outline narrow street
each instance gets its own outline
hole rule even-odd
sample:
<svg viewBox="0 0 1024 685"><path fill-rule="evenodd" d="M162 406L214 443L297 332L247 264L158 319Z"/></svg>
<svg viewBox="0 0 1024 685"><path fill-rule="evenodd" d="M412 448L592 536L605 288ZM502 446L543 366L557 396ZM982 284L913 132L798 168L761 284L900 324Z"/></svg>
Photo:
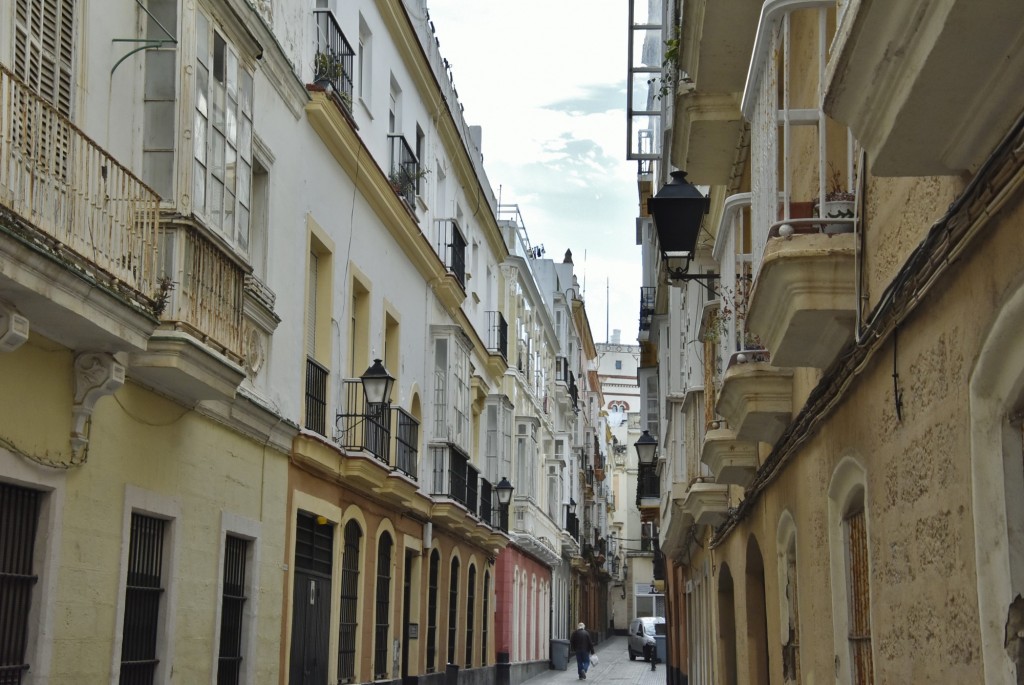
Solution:
<svg viewBox="0 0 1024 685"><path fill-rule="evenodd" d="M595 682L610 685L664 685L667 671L664 664L658 664L655 671L651 671L650 663L639 659L631 662L627 653L627 638L623 636L615 636L597 645L596 652L599 658L599 664L591 667L587 675L587 683ZM565 684L578 681L575 658L570 654L569 664L566 671L550 670L525 681L522 685L544 685Z"/></svg>

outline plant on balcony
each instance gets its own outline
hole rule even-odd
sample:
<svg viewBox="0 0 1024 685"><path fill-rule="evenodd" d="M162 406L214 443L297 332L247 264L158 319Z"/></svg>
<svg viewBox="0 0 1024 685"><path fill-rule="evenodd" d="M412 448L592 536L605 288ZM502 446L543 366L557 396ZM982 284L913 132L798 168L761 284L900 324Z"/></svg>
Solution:
<svg viewBox="0 0 1024 685"><path fill-rule="evenodd" d="M407 197L416 193L418 181L429 174L429 169L418 169L413 172L400 168L393 171L389 174L389 182L396 193L403 197Z"/></svg>
<svg viewBox="0 0 1024 685"><path fill-rule="evenodd" d="M854 218L856 197L854 193L844 190L840 172L830 161L829 168L828 189L825 195L824 207L820 209L815 201L815 215L825 218ZM824 233L841 233L852 232L852 226L845 224L823 224Z"/></svg>
<svg viewBox="0 0 1024 685"><path fill-rule="evenodd" d="M317 52L314 61L314 84L323 88L339 99L346 109L351 110L352 103L350 94L340 87L345 75L344 63L342 57L329 52Z"/></svg>
<svg viewBox="0 0 1024 685"><path fill-rule="evenodd" d="M154 314L158 317L162 316L170 300L171 294L177 284L168 276L164 275L158 279L158 291L154 298Z"/></svg>
<svg viewBox="0 0 1024 685"><path fill-rule="evenodd" d="M745 275L737 277L735 287L730 287L720 282L716 282L715 291L720 303L719 308L707 330L705 339L717 344L723 336L728 334L730 322L735 319L737 329L742 335L741 345L743 349L763 349L760 338L747 330L743 323L746 322L752 285L752 277Z"/></svg>

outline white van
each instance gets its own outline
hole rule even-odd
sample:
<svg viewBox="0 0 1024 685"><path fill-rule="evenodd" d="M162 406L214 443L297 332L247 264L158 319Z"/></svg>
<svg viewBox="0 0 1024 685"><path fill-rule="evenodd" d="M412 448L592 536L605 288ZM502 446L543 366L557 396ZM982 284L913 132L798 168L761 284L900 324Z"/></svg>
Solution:
<svg viewBox="0 0 1024 685"><path fill-rule="evenodd" d="M629 658L634 661L639 655L649 661L651 656L655 654L656 646L655 635L666 635L665 617L638 617L631 622L628 631L628 638L627 647Z"/></svg>

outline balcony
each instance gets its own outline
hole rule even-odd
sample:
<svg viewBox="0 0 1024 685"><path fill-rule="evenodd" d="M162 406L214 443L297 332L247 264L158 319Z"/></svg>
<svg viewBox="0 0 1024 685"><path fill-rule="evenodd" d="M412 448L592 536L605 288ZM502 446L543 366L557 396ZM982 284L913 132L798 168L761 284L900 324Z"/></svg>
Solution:
<svg viewBox="0 0 1024 685"><path fill-rule="evenodd" d="M466 284L465 261L466 241L455 218L436 220L437 231L435 243L435 249L449 274L455 277L460 286L464 289Z"/></svg>
<svg viewBox="0 0 1024 685"><path fill-rule="evenodd" d="M367 405L361 379L345 379L343 383L344 405L345 411L337 416L336 423L339 433L338 444L347 451L365 451L383 464L390 466L391 448L391 414L387 405Z"/></svg>
<svg viewBox="0 0 1024 685"><path fill-rule="evenodd" d="M657 508L660 507L661 488L660 487L660 477L657 473L654 467L641 466L638 472L636 506L643 508L653 507Z"/></svg>
<svg viewBox="0 0 1024 685"><path fill-rule="evenodd" d="M174 286L165 295L166 305L162 313L160 328L150 337L146 353L133 354L130 367L133 375L185 401L233 398L237 387L244 377L242 343L244 269L202 231L191 224L165 224L160 230L161 277Z"/></svg>
<svg viewBox="0 0 1024 685"><path fill-rule="evenodd" d="M769 361L766 352L749 350L732 355L723 378L716 409L716 413L726 418L740 439L753 440L774 444L792 419L792 400L793 370L774 367Z"/></svg>
<svg viewBox="0 0 1024 685"><path fill-rule="evenodd" d="M655 312L655 304L656 288L652 286L645 286L641 288L639 315L639 331L649 331L651 326L653 316Z"/></svg>
<svg viewBox="0 0 1024 685"><path fill-rule="evenodd" d="M316 51L313 64L313 84L326 89L328 85L336 99L349 114L351 112L353 92L353 64L355 53L335 19L332 11L324 9L314 9L316 41Z"/></svg>
<svg viewBox="0 0 1024 685"><path fill-rule="evenodd" d="M709 467L717 484L732 484L746 487L753 479L759 466L757 443L747 440L740 440L734 431L720 426L707 431L701 454L701 462Z"/></svg>
<svg viewBox="0 0 1024 685"><path fill-rule="evenodd" d="M31 329L70 348L112 352L145 350L149 336L155 328L160 290L157 256L159 225L159 196L0 64L0 250L0 297L30 321Z"/></svg>
<svg viewBox="0 0 1024 685"><path fill-rule="evenodd" d="M560 356L556 356L555 361L555 382L563 385L568 386L571 374L568 357Z"/></svg>
<svg viewBox="0 0 1024 685"><path fill-rule="evenodd" d="M714 527L720 525L727 517L730 505L730 493L728 485L715 483L697 482L691 485L682 504L682 511L684 515L691 516L698 525L708 525Z"/></svg>
<svg viewBox="0 0 1024 685"><path fill-rule="evenodd" d="M305 387L305 415L304 428L323 436L326 435L327 382L329 375L328 369L311 358L307 356Z"/></svg>
<svg viewBox="0 0 1024 685"><path fill-rule="evenodd" d="M885 176L924 176L957 174L977 168L1024 109L1024 91L1019 86L1019 75L1024 72L1024 52L1021 48L1020 28L1024 23L1024 3L1001 0L952 0L939 3L901 2L848 2L839 20L826 75L825 108L833 118L848 124L868 152L874 174Z"/></svg>
<svg viewBox="0 0 1024 685"><path fill-rule="evenodd" d="M392 409L393 413L392 422L396 429L395 434L394 451L395 457L394 468L414 481L418 479L418 467L419 421L403 409L396 407Z"/></svg>
<svg viewBox="0 0 1024 685"><path fill-rule="evenodd" d="M828 367L853 337L855 322L855 236L851 233L829 235L815 232L810 234L794 234L788 237L769 239L764 251L759 271L750 296L747 324L770 352L773 364L778 367Z"/></svg>
<svg viewBox="0 0 1024 685"><path fill-rule="evenodd" d="M395 134L388 134L390 149L389 183L411 211L415 208L415 197L420 193L420 186L424 173L414 152L403 135Z"/></svg>
<svg viewBox="0 0 1024 685"><path fill-rule="evenodd" d="M499 354L503 360L507 361L508 353L508 325L503 315L500 311L487 311L487 351L492 354Z"/></svg>
<svg viewBox="0 0 1024 685"><path fill-rule="evenodd" d="M691 181L698 184L726 184L730 179L735 150L744 132L744 123L739 106L749 63L761 3L744 0L694 0L683 3L682 31L678 66L682 79L677 90L678 94L671 159L676 167L688 170Z"/></svg>

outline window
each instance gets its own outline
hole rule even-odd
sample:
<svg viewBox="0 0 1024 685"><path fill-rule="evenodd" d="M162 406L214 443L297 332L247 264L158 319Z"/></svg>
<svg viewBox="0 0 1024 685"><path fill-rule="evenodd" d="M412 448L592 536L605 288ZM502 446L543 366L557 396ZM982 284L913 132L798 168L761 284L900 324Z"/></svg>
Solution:
<svg viewBox="0 0 1024 685"><path fill-rule="evenodd" d="M237 685L241 680L241 671L243 655L243 623L247 581L246 568L250 541L228 534L225 541L225 553L223 575L220 645L218 660L218 685Z"/></svg>
<svg viewBox="0 0 1024 685"><path fill-rule="evenodd" d="M451 569L449 595L448 618L448 636L447 651L449 663L456 663L457 654L456 649L457 640L458 608L458 593L460 562L457 557L451 561Z"/></svg>
<svg viewBox="0 0 1024 685"><path fill-rule="evenodd" d="M248 255L252 156L253 76L240 62L236 51L203 13L197 12L196 17L197 44L195 108L193 126L194 154L193 181L193 210L206 219L208 226L217 231L243 254Z"/></svg>
<svg viewBox="0 0 1024 685"><path fill-rule="evenodd" d="M355 521L348 521L344 531L344 547L342 555L341 585L340 598L339 658L338 675L340 682L346 683L355 681L356 643L358 624L358 608L361 529Z"/></svg>
<svg viewBox="0 0 1024 685"><path fill-rule="evenodd" d="M388 673L389 639L391 582L392 542L391 535L386 532L381 535L378 545L376 590L375 634L374 639L374 678L386 678Z"/></svg>
<svg viewBox="0 0 1024 685"><path fill-rule="evenodd" d="M174 155L176 132L175 128L177 87L176 69L177 45L167 44L145 50L145 65L143 141L143 178L165 201L174 199ZM150 41L165 40L177 34L177 0L148 0L148 10L156 20L147 17L146 39Z"/></svg>
<svg viewBox="0 0 1024 685"><path fill-rule="evenodd" d="M424 166L426 151L425 147L426 143L425 138L425 134L418 123L416 126L416 137L415 150L416 158L419 164L419 168L429 173L429 168ZM424 177L423 174L418 174L416 178L416 194L420 196L424 195L423 181Z"/></svg>
<svg viewBox="0 0 1024 685"><path fill-rule="evenodd" d="M388 133L400 134L402 125L401 118L401 99L402 91L392 74L390 85L388 120Z"/></svg>
<svg viewBox="0 0 1024 685"><path fill-rule="evenodd" d="M159 662L157 651L157 637L160 624L161 601L162 595L164 540L166 520L132 512L121 653L120 683L127 685L143 685L155 682L156 667Z"/></svg>
<svg viewBox="0 0 1024 685"><path fill-rule="evenodd" d="M34 586L38 578L33 565L37 529L40 509L41 492L0 482L0 577L3 581L0 585L0 635L0 682L16 685L22 683L22 674L29 670L30 664L26 663L26 652L28 644L28 623Z"/></svg>
<svg viewBox="0 0 1024 685"><path fill-rule="evenodd" d="M490 576L488 571L485 571L483 583L483 598L481 634L482 641L481 666L488 666L488 632L490 612L489 610L490 588Z"/></svg>
<svg viewBox="0 0 1024 685"><path fill-rule="evenodd" d="M328 396L327 391L330 370L323 362L330 358L331 342L330 333L331 301L331 285L333 276L331 252L324 240L318 239L319 228L310 222L310 247L308 257L306 293L305 349L306 354L305 403L305 418L304 427L321 435L327 435Z"/></svg>
<svg viewBox="0 0 1024 685"><path fill-rule="evenodd" d="M466 631L466 648L465 667L470 669L473 665L473 648L475 617L476 587L476 567L472 563L469 568L468 577L468 581Z"/></svg>
<svg viewBox="0 0 1024 685"><path fill-rule="evenodd" d="M621 370L622 368L622 361L620 360L616 360L615 363L615 369L617 370Z"/></svg>
<svg viewBox="0 0 1024 685"><path fill-rule="evenodd" d="M428 591L428 608L426 638L426 672L431 673L436 672L436 656L437 634L439 575L440 556L438 550L433 550L430 557Z"/></svg>
<svg viewBox="0 0 1024 685"><path fill-rule="evenodd" d="M848 637L851 663L853 674L851 682L857 685L870 685L873 681L870 619L868 610L870 596L866 526L864 509L862 502L855 502L845 515L843 524L846 552L846 569L849 603L849 628Z"/></svg>
<svg viewBox="0 0 1024 685"><path fill-rule="evenodd" d="M369 108L371 102L372 70L372 34L360 13L359 22L359 32L357 61L358 79L358 95L362 102Z"/></svg>
<svg viewBox="0 0 1024 685"><path fill-rule="evenodd" d="M14 72L34 91L53 104L62 115L71 118L72 63L74 42L74 0L15 0L15 41Z"/></svg>
<svg viewBox="0 0 1024 685"><path fill-rule="evenodd" d="M470 442L471 438L469 421L470 409L469 379L470 373L468 351L455 337L440 337L435 339L434 348L434 439L453 443L467 451L471 448Z"/></svg>

